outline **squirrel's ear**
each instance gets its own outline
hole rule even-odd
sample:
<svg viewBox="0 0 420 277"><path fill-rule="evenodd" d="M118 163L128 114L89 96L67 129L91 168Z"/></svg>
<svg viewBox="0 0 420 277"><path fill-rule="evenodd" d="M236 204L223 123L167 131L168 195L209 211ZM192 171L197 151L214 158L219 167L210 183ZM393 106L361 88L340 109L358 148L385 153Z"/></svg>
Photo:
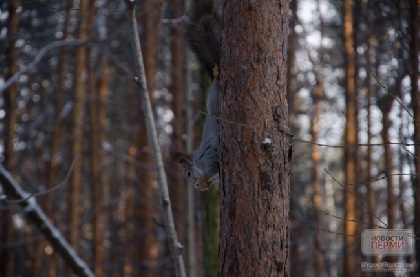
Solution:
<svg viewBox="0 0 420 277"><path fill-rule="evenodd" d="M192 156L184 153L173 151L171 151L170 154L172 159L176 162L182 165L182 164L187 164L192 165Z"/></svg>

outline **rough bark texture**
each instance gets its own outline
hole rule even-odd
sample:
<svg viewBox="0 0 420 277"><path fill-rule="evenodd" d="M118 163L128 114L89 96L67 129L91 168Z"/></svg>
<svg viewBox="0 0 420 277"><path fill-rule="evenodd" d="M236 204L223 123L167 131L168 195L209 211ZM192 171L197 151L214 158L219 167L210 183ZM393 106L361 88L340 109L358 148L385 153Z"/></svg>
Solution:
<svg viewBox="0 0 420 277"><path fill-rule="evenodd" d="M221 71L221 117L220 121L221 127L221 210L219 276L289 276L289 188L290 170L289 165L292 153L291 144L287 125L288 117L286 94L287 43L288 25L288 1L244 1L233 0L224 2L222 28Z"/></svg>

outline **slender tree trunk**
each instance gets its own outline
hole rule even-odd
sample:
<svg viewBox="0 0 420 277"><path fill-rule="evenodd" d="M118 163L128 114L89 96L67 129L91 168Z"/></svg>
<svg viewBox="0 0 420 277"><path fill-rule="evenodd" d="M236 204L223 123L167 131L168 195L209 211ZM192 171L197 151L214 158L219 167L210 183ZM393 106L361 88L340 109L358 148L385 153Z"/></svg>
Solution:
<svg viewBox="0 0 420 277"><path fill-rule="evenodd" d="M419 9L420 5L419 0L410 0L410 23L411 33L410 56L410 64L411 70L410 74L411 86L412 107L414 115L414 136L413 140L416 144L414 148L415 159L414 160L415 170L416 176L413 177L414 212L414 231L417 239L420 235L420 160L420 94L418 85L419 77L418 63L419 47L419 28L418 21L420 13ZM417 275L420 275L420 242L417 240L415 252L416 257L415 260L417 268Z"/></svg>
<svg viewBox="0 0 420 277"><path fill-rule="evenodd" d="M367 90L367 142L367 166L367 174L366 174L368 182L366 183L367 189L367 193L368 211L369 215L368 216L371 229L376 225L375 214L375 193L373 188L373 184L369 182L372 178L371 170L372 168L372 148L370 145L372 142L372 118L371 111L373 94L372 75L372 60L371 53L373 41L374 37L372 31L372 0L368 0L367 4L367 10L369 11L367 21L367 48L366 52L367 66L366 70L367 72L366 82Z"/></svg>
<svg viewBox="0 0 420 277"><path fill-rule="evenodd" d="M5 124L4 129L5 138L4 147L4 158L3 163L7 170L13 175L15 174L15 156L14 149L15 129L17 117L16 111L16 107L17 88L16 84L12 84L4 93L4 108L5 116L4 120ZM17 51L16 43L19 26L19 17L17 11L19 4L17 0L8 0L8 8L7 31L10 41L7 46L5 55L6 57L7 71L5 76L7 81L17 70L17 63L16 65ZM14 232L15 234L12 218L14 212L10 205L8 208L1 212L1 227L0 241L6 244L14 241ZM2 249L0 253L0 275L4 274L7 277L12 276L15 268L15 249Z"/></svg>
<svg viewBox="0 0 420 277"><path fill-rule="evenodd" d="M107 162L104 155L103 156L102 144L105 140L105 136L104 132L106 119L105 103L107 95L109 72L108 58L106 54L107 49L104 46L100 48L99 54L100 58L98 63L99 73L98 79L96 81L96 98L94 102L97 104L95 120L95 128L98 131L97 136L96 151L95 155L100 164L97 168L96 175L98 178L94 185L93 195L95 195L94 210L96 215L95 217L93 229L95 247L94 254L94 260L95 264L94 268L95 276L100 276L107 270L105 258L106 258L105 234L108 229L108 222L106 212L102 210L108 201L109 195L108 170ZM105 13L101 13L98 17L98 26L99 39L104 40L107 38L106 16Z"/></svg>
<svg viewBox="0 0 420 277"><path fill-rule="evenodd" d="M312 201L314 217L313 219L316 227L320 227L321 225L322 194L322 190L320 177L319 170L319 165L320 153L317 145L313 143L311 146L312 172L313 184L313 190ZM322 86L321 86L319 73L315 73L317 79L314 91L313 100L313 112L310 121L311 121L310 128L311 138L313 142L317 142L319 131L319 125L318 125L320 110L320 102L322 95ZM315 246L315 270L316 276L322 276L324 269L323 271L324 256L322 252L322 235L320 230L316 229L315 232L314 242Z"/></svg>
<svg viewBox="0 0 420 277"><path fill-rule="evenodd" d="M389 131L391 125L390 118L390 112L391 104L386 108L387 109L382 110L383 114L382 121L383 128L382 129L382 140L384 144L384 151L385 161L384 159L385 167L385 174L388 175L392 174L393 166L394 154L393 156L391 145L386 142L390 142ZM395 220L396 204L394 193L394 181L393 176L388 176L387 181L387 218L388 216L387 228L394 229L396 224Z"/></svg>
<svg viewBox="0 0 420 277"><path fill-rule="evenodd" d="M147 169L147 164L139 164L138 168L131 164L127 165L124 178L126 179L125 184L122 188L122 197L125 201L121 201L119 210L121 211L119 221L123 224L126 231L124 237L122 237L124 248L124 254L128 258L124 260L124 276L133 276L139 273L137 272L145 262L145 258L140 253L147 252L148 245L142 241L142 246L139 250L137 245L130 242L136 241L136 233L138 228L140 232L148 232L148 223L141 216L144 211L143 209L135 212L139 214L134 215L135 205L137 205L136 196L140 194L138 187L140 182L147 182L147 176L142 176L138 173L147 170L141 167L145 166ZM131 86L128 91L129 115L129 125L132 126L129 136L130 146L128 150L128 155L133 162L139 160L139 143L142 131L141 123L142 119L138 107L140 106L139 97ZM144 267L144 273L146 277L148 273L148 269ZM147 200L139 197L142 202ZM146 181L142 179L146 177ZM147 147L147 144L142 147ZM138 268L136 267L137 262ZM127 82L129 81L127 77Z"/></svg>
<svg viewBox="0 0 420 277"><path fill-rule="evenodd" d="M292 152L288 122L288 113L286 95L287 42L289 1L256 1L247 3L238 0L224 2L224 15L222 23L221 72L220 88L221 116L219 122L221 126L221 200L221 209L219 261L219 276L289 276L289 195L290 163Z"/></svg>
<svg viewBox="0 0 420 277"><path fill-rule="evenodd" d="M296 70L295 61L295 55L298 35L295 31L295 28L298 22L298 18L297 11L299 0L290 1L290 11L291 15L289 31L288 45L288 49L287 80L287 87L286 89L288 105L288 114L290 127L293 133L296 127L293 123L293 119L295 115L295 108L298 97L294 84L293 79L295 79ZM290 250L290 264L296 264L300 263L299 247L299 243L291 243ZM301 267L290 267L290 276L300 276ZM292 228L290 239L292 241L297 240L299 236L299 232L293 232L293 227ZM293 223L299 219L295 218L295 213L291 212L290 217L291 225L293 226ZM290 211L294 211L297 209L295 201L290 201ZM293 178L290 179L291 187L293 187ZM293 165L290 170L292 171L291 176L293 176Z"/></svg>
<svg viewBox="0 0 420 277"><path fill-rule="evenodd" d="M139 263L138 269L141 276L154 276L154 272L157 261L158 249L156 234L153 231L154 224L151 217L156 211L155 199L157 192L153 185L155 179L155 175L152 169L153 163L152 157L148 139L146 133L146 126L144 116L139 122L139 130L137 140L137 149L136 158L141 164L148 165L137 171L138 180L141 181L141 186L136 185L137 197L142 201L136 201L135 213L136 219L136 225L144 232L144 236L139 237L142 247L137 246L136 256L139 260L134 262ZM155 79L157 68L156 62L157 52L157 28L160 17L160 6L159 1L147 0L138 2L141 6L140 20L142 28L141 37L145 70L147 82L152 103L153 103L153 94L156 82ZM141 110L139 105L136 110Z"/></svg>
<svg viewBox="0 0 420 277"><path fill-rule="evenodd" d="M180 239L183 243L185 248L184 254L185 268L187 276L195 276L195 265L193 249L194 243L194 234L193 230L194 225L192 205L192 187L187 187L183 179L178 177L182 175L179 167L174 161L170 161L171 174L176 174L177 177L171 178L172 182L169 185L176 228ZM170 38L171 60L170 70L171 74L171 84L169 89L173 96L172 107L174 114L172 142L173 149L184 149L184 145L182 137L183 133L183 91L183 51L181 25L177 24L170 24ZM182 1L178 0L169 0L169 10L170 18L176 19L180 17L182 13Z"/></svg>
<svg viewBox="0 0 420 277"><path fill-rule="evenodd" d="M88 70L87 80L88 88L87 94L89 98L88 104L90 121L90 159L91 205L91 210L94 215L92 219L92 230L93 234L92 243L92 257L93 269L95 276L104 276L104 261L105 253L104 244L105 222L105 215L102 209L104 202L104 196L107 190L107 186L104 182L105 178L103 178L104 170L104 162L102 153L103 133L103 123L105 118L104 109L104 98L106 90L107 58L105 54L99 55L99 45L91 45L87 50L86 66ZM100 28L107 28L101 25L106 23L103 20L97 24L95 29L94 21L96 14L95 1L90 1L88 11L88 27L90 28L88 32L89 36L93 38L95 33L100 33ZM98 13L99 17L103 16L103 13ZM97 71L101 74L97 77ZM105 39L102 34L101 39Z"/></svg>
<svg viewBox="0 0 420 277"><path fill-rule="evenodd" d="M75 159L75 164L69 182L69 194L68 198L69 224L70 229L69 234L69 241L72 247L77 251L79 239L79 225L80 214L82 207L81 199L82 165L82 156L83 126L85 95L85 82L84 78L86 55L86 47L81 45L76 51L73 86L73 127L72 132L71 155L72 159ZM88 1L81 1L80 5L78 27L78 31L77 35L78 39L87 39L87 29Z"/></svg>
<svg viewBox="0 0 420 277"><path fill-rule="evenodd" d="M295 56L297 41L297 34L295 31L295 26L297 25L298 21L297 9L299 0L295 0L290 2L290 9L291 15L289 33L288 42L287 57L288 61L287 70L287 88L286 90L288 103L289 117L289 123L291 123L291 118L294 114L295 107L295 103L297 98L296 92L293 87L293 81L295 78L295 70L296 72L295 63ZM293 126L290 127L293 129Z"/></svg>
<svg viewBox="0 0 420 277"><path fill-rule="evenodd" d="M343 276L354 276L356 273L356 229L356 202L355 198L356 168L356 149L355 145L357 141L357 126L355 82L354 47L353 36L353 29L352 0L343 0L343 16L344 20L343 25L344 52L345 64L345 89L346 111L346 118L344 140L347 146L344 151L344 166L345 184L344 199L345 203L344 222L344 269Z"/></svg>
<svg viewBox="0 0 420 277"><path fill-rule="evenodd" d="M60 148L62 129L62 118L61 114L64 102L64 92L65 86L66 66L68 47L64 46L60 48L57 65L57 83L54 95L54 117L51 140L50 158L46 167L46 189L49 190L56 186L57 182L58 160L58 155ZM37 253L35 259L34 270L35 274L42 274L42 267L44 267L46 261L46 257L44 254L45 249L49 244L43 240L40 240L37 246ZM53 203L53 193L48 193L39 199L40 204L51 221L54 222L57 218ZM64 20L62 28L63 35L62 40L66 40L68 37L68 27L71 7L73 2L71 0L67 0L64 15ZM48 275L51 277L57 276L57 256L53 254L48 256Z"/></svg>

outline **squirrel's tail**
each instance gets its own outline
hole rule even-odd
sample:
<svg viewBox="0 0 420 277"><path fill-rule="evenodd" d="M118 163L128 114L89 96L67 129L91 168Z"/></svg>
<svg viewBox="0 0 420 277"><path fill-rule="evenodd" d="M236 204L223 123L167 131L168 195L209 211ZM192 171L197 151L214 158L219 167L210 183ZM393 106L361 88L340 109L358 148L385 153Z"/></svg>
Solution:
<svg viewBox="0 0 420 277"><path fill-rule="evenodd" d="M189 16L189 20L186 24L185 28L186 38L192 50L200 61L204 66L206 70L212 78L216 78L214 69L218 70L218 68L220 61L221 29L219 17L214 9L213 2L212 0L197 0L192 2L192 11Z"/></svg>

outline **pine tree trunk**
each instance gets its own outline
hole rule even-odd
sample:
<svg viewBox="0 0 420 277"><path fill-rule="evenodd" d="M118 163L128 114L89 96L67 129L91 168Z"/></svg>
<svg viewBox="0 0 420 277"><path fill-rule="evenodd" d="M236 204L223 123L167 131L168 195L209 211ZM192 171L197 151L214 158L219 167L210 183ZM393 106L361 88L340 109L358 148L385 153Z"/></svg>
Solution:
<svg viewBox="0 0 420 277"><path fill-rule="evenodd" d="M105 215L102 210L104 203L105 194L107 190L107 186L104 181L106 180L103 175L107 171L103 169L105 165L102 153L103 135L103 123L105 119L104 108L104 95L106 91L107 69L107 56L101 51L101 55L94 55L99 52L98 45L91 45L87 50L86 66L88 73L87 77L88 89L87 93L89 98L88 105L89 110L90 136L90 172L91 193L90 198L91 210L94 215L92 219L92 257L93 269L95 276L104 276L104 264L105 250L104 245L105 221ZM103 35L98 28L107 28L98 22L98 25L93 25L95 16L102 17L103 13L96 13L95 2L90 0L89 4L88 15L89 36L93 38L96 33ZM101 72L97 79L97 72ZM106 37L100 37L100 39L106 39Z"/></svg>
<svg viewBox="0 0 420 277"><path fill-rule="evenodd" d="M76 51L74 70L73 91L73 126L72 133L71 156L75 163L69 182L69 191L68 202L69 220L68 225L70 226L69 237L69 241L74 250L77 252L79 240L79 226L80 212L82 208L81 198L82 166L83 157L81 157L82 153L83 129L84 108L85 96L85 86L84 73L86 57L86 47L81 45ZM87 35L87 29L88 1L81 1L80 6L78 26L78 31L77 35L78 39L86 39Z"/></svg>
<svg viewBox="0 0 420 277"><path fill-rule="evenodd" d="M219 122L221 126L221 177L221 208L219 266L219 276L289 276L289 196L290 162L292 153L290 133L288 129L288 115L286 95L287 40L288 28L288 1L261 1L245 2L238 0L224 2L224 14L222 25L221 72L220 89L221 114Z"/></svg>
<svg viewBox="0 0 420 277"><path fill-rule="evenodd" d="M17 105L16 101L17 95L17 88L16 84L12 84L8 89L4 91L4 108L5 116L4 120L5 124L4 129L4 134L5 138L4 143L4 158L3 163L6 169L13 175L15 174L15 154L14 150L15 128L17 117L16 111ZM6 62L8 70L5 77L7 81L18 70L15 58L16 60L17 54L16 41L18 33L19 23L19 17L17 11L19 4L17 0L9 0L7 5L8 9L7 31L10 41L6 49ZM1 221L0 244L5 244L13 242L15 239L15 232L12 219L14 212L10 206L9 209L4 209L1 213ZM15 250L6 248L1 250L0 255L0 275L4 274L4 276L13 276L15 265Z"/></svg>
<svg viewBox="0 0 420 277"><path fill-rule="evenodd" d="M155 199L157 192L153 185L155 179L155 175L152 169L153 163L150 145L146 133L146 126L143 113L140 120L139 132L137 134L137 150L136 157L141 163L147 166L137 170L137 177L141 184L136 184L137 197L143 201L136 201L135 212L136 226L145 232L144 236L138 238L141 242L141 247L135 246L137 248L135 256L137 259L133 262L138 265L134 268L143 276L154 276L154 270L157 262L158 248L156 235L153 231L155 227L151 217L156 211ZM156 1L147 0L139 2L141 12L139 15L142 28L141 37L145 70L147 82L152 103L153 103L153 95L156 85L156 77L157 33L157 27L160 17L160 3ZM141 111L141 104L136 108Z"/></svg>
<svg viewBox="0 0 420 277"><path fill-rule="evenodd" d="M315 228L321 227L322 194L322 190L319 169L320 152L317 145L314 143L311 146L312 172L313 184L313 193L312 200ZM320 77L320 73L315 71L316 83L314 90L314 95L312 96L313 102L313 112L310 121L310 132L312 141L317 142L318 139L319 129L320 101L322 96L322 89ZM322 235L320 230L315 229L314 246L315 244L315 255L314 260L316 276L322 276L323 272L323 266L324 256L322 252ZM320 69L315 69L316 71Z"/></svg>
<svg viewBox="0 0 420 277"><path fill-rule="evenodd" d="M344 141L347 146L344 151L344 166L345 184L344 199L345 203L344 220L344 268L343 276L354 276L356 272L356 221L356 201L355 197L356 169L356 149L355 145L357 140L357 136L356 132L357 128L356 123L357 120L356 111L355 77L354 54L353 29L352 0L343 0L343 16L344 20L343 25L344 49L345 67L345 90L346 112L346 121L345 126Z"/></svg>
<svg viewBox="0 0 420 277"><path fill-rule="evenodd" d="M420 175L419 177L420 170L420 94L418 85L419 77L418 62L419 49L419 28L418 21L420 13L420 4L418 0L410 0L410 24L411 32L410 55L410 62L411 72L410 76L411 84L411 89L412 107L414 115L414 136L413 140L416 144L414 150L415 157L414 161L415 165L415 172L417 175L413 177L414 212L414 233L418 239L420 232ZM420 244L417 239L415 249L416 256L415 260L417 267L417 275L420 275Z"/></svg>

